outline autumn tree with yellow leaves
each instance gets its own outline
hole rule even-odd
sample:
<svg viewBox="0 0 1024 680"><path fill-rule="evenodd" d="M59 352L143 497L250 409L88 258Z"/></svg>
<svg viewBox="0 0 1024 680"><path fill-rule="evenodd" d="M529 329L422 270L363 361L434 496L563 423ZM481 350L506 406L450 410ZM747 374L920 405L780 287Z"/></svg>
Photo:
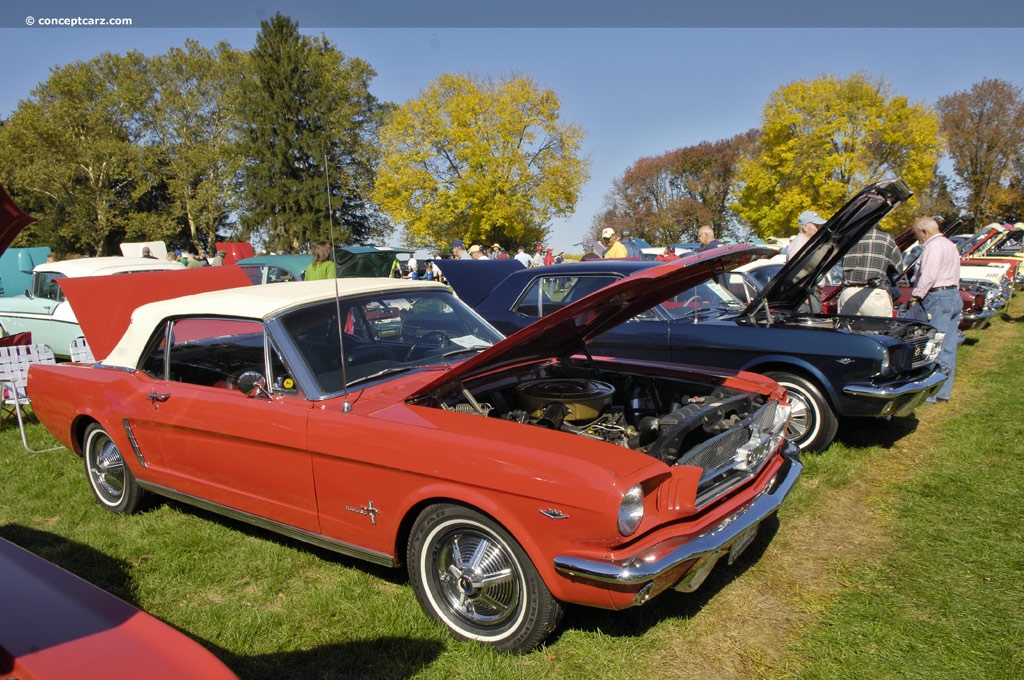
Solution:
<svg viewBox="0 0 1024 680"><path fill-rule="evenodd" d="M925 105L910 103L905 97L892 95L888 82L859 73L845 79L829 76L789 84L774 91L764 109L762 129L754 156L740 163L737 179L740 188L734 210L763 237L792 235L796 228L796 217L804 210L813 209L826 216L836 211L846 200L868 184L894 175L903 179L915 193L927 189L934 178L941 147L937 114ZM900 212L907 215L917 205L912 198Z"/></svg>
<svg viewBox="0 0 1024 680"><path fill-rule="evenodd" d="M588 174L588 162L581 154L583 134L579 126L562 122L559 117L560 102L556 94L525 77L482 79L467 75L442 74L418 96L396 109L379 134L381 157L373 197L381 209L404 227L404 241L411 246L446 246L455 239L484 244L499 243L507 247L544 242L550 219L571 214Z"/></svg>

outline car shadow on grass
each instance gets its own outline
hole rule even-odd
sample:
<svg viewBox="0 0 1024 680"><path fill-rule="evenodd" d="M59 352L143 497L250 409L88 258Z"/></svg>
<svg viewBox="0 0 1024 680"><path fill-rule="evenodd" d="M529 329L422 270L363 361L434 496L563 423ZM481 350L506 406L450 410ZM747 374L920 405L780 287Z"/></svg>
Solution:
<svg viewBox="0 0 1024 680"><path fill-rule="evenodd" d="M326 645L305 651L283 652L250 657L234 655L215 648L210 649L241 678L248 680L272 680L318 678L346 679L383 678L404 678L416 676L435 662L445 649L442 642L398 637L382 637L377 639Z"/></svg>
<svg viewBox="0 0 1024 680"><path fill-rule="evenodd" d="M377 564L337 552L267 529L177 500L155 496L151 500L153 506L149 509L155 509L161 505L166 505L178 511L216 523L258 539L270 542L280 546L313 554L321 559L343 567L356 569L396 585L406 584L408 580L405 570Z"/></svg>
<svg viewBox="0 0 1024 680"><path fill-rule="evenodd" d="M849 418L841 421L835 440L850 448L879 447L885 449L892 448L897 441L917 430L919 423L916 413L906 416L887 420L880 418Z"/></svg>
<svg viewBox="0 0 1024 680"><path fill-rule="evenodd" d="M548 640L548 645L552 644L566 632L570 630L599 633L615 637L633 637L642 635L666 619L690 619L696 617L717 594L740 577L753 565L759 561L779 529L779 520L773 515L762 521L756 538L731 566L724 555L698 590L691 593L679 592L669 589L642 606L619 611L613 611L572 605L567 606L565 617L553 637Z"/></svg>

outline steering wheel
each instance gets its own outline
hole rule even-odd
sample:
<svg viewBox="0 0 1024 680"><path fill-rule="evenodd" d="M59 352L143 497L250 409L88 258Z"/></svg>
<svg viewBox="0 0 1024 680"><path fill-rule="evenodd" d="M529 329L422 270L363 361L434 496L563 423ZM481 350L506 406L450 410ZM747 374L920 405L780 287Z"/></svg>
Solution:
<svg viewBox="0 0 1024 680"><path fill-rule="evenodd" d="M417 357L417 352L429 345L431 349L443 349L453 344L448 335L444 332L435 330L426 333L415 341L409 350L404 361L410 361Z"/></svg>

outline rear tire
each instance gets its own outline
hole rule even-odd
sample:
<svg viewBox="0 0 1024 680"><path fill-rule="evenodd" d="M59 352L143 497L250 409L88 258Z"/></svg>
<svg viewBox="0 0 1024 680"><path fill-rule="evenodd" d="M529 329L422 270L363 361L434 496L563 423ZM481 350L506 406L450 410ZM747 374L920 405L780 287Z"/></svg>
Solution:
<svg viewBox="0 0 1024 680"><path fill-rule="evenodd" d="M112 512L119 514L132 514L139 509L145 492L139 487L132 473L126 464L116 444L102 426L94 424L87 428L83 441L83 459L87 476L94 494L101 504Z"/></svg>
<svg viewBox="0 0 1024 680"><path fill-rule="evenodd" d="M832 443L838 429L838 420L830 405L816 385L804 377L789 372L780 371L764 373L787 389L792 410L789 428L789 439L797 445L802 452L817 452L825 449Z"/></svg>
<svg viewBox="0 0 1024 680"><path fill-rule="evenodd" d="M507 652L527 652L542 643L562 618L562 606L550 593L524 550L506 530L489 518L469 508L447 504L429 506L418 517L412 529L408 545L408 567L411 584L421 606L428 616L445 624L456 638L480 642Z"/></svg>

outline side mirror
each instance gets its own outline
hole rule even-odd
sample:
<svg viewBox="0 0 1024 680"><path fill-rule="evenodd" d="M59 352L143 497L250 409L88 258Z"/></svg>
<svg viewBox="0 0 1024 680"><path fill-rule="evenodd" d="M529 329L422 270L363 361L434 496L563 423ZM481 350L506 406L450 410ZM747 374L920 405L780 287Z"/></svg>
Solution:
<svg viewBox="0 0 1024 680"><path fill-rule="evenodd" d="M246 371L240 375L237 381L238 390L244 393L248 397L264 396L269 398L270 394L267 388L266 378L262 374L257 371Z"/></svg>

